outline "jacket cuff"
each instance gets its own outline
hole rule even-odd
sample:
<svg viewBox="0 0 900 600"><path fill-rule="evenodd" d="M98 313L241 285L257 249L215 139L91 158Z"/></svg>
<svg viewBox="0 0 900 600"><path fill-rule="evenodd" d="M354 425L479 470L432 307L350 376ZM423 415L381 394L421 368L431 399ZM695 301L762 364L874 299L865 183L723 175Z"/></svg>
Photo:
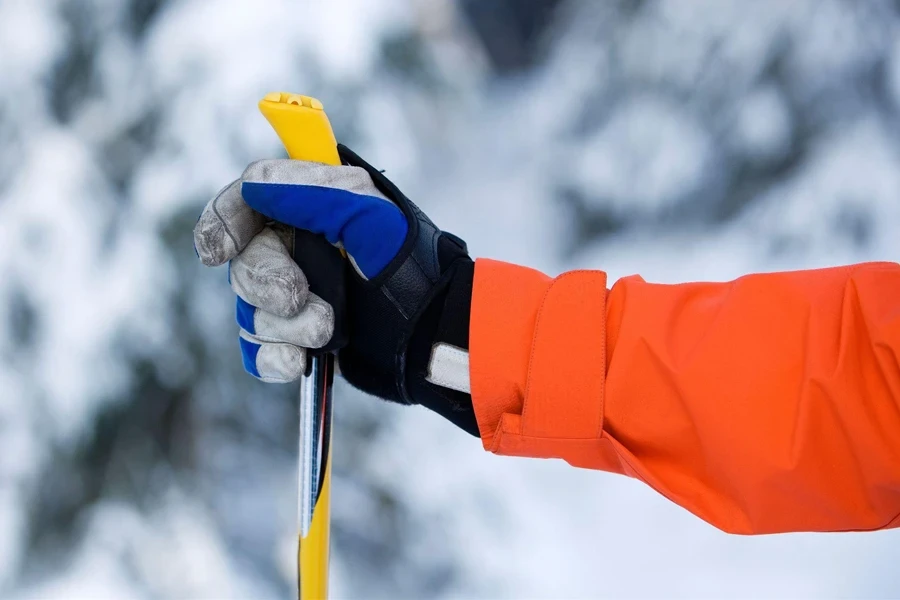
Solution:
<svg viewBox="0 0 900 600"><path fill-rule="evenodd" d="M596 463L597 453L606 454L599 446L603 425L603 408L606 365L606 274L599 271L573 271L552 279L536 270L496 261L480 259L476 262L470 327L470 374L473 404L484 449L500 454L540 457L576 457L583 454L588 462Z"/></svg>

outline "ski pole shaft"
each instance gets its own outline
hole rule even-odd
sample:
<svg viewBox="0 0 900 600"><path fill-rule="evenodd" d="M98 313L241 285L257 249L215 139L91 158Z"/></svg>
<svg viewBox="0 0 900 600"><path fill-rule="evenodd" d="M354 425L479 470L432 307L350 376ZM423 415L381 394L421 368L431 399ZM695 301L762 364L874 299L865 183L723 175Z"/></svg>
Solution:
<svg viewBox="0 0 900 600"><path fill-rule="evenodd" d="M321 454L321 440L323 405L330 391L323 379L326 374L326 365L327 357L312 357L309 373L302 378L300 393L299 411L298 486L298 527L301 538L308 535L317 498L319 473Z"/></svg>
<svg viewBox="0 0 900 600"><path fill-rule="evenodd" d="M341 347L346 339L345 333L339 330L345 305L343 282L343 259L339 250L327 242L324 237L298 230L295 234L294 258L306 275L311 291L331 304L334 310L336 327L331 340L326 347L309 357L307 371L301 383L299 410L298 523L298 597L302 600L327 598L330 527L331 417L334 356L333 351ZM274 91L259 102L259 108L279 136L290 158L339 165L340 160L334 135L321 103L314 98Z"/></svg>

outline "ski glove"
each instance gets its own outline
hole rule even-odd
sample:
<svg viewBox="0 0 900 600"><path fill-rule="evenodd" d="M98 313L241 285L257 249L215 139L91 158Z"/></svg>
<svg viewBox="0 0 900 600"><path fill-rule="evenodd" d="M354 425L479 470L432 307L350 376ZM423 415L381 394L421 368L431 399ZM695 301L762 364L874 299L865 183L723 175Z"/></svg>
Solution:
<svg viewBox="0 0 900 600"><path fill-rule="evenodd" d="M287 159L257 161L248 166L241 178L225 187L205 208L194 230L195 248L204 265L215 266L230 261L229 279L236 296L241 351L246 371L266 382L290 382L305 372L308 350L324 347L335 332L335 312L327 302L310 292L305 275L294 261L294 228L315 232L346 251L348 258L341 266L346 283L346 321L337 328L348 333L348 343L337 352L340 371L347 381L364 392L403 404L423 404L477 437L478 430L466 385L435 385L430 374L433 347L467 350L474 265L462 240L439 229L382 174L345 147L339 145L342 167Z"/></svg>

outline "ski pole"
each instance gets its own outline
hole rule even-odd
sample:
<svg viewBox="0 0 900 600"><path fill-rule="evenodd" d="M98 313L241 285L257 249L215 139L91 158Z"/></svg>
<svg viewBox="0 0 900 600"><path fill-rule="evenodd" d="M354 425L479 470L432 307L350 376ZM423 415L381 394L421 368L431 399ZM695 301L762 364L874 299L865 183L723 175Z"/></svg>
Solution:
<svg viewBox="0 0 900 600"><path fill-rule="evenodd" d="M342 253L322 236L295 229L293 257L308 278L309 290L330 303L335 313L335 330L331 340L325 348L309 353L306 372L301 382L299 402L298 532L297 573L298 597L302 600L322 599L327 597L329 560L332 403L334 367L334 351L344 345L347 336L338 328L342 323L345 304ZM259 109L275 130L291 158L337 165L341 164L335 138L321 102L312 97L273 91L259 102Z"/></svg>

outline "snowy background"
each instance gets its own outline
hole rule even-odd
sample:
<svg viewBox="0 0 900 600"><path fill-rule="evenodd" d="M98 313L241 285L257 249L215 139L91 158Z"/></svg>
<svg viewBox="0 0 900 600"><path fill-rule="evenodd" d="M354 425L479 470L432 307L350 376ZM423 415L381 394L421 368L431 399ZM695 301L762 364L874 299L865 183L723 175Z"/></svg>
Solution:
<svg viewBox="0 0 900 600"><path fill-rule="evenodd" d="M0 0L0 598L284 598L293 595L296 389L260 384L242 372L226 272L201 268L191 249L191 230L202 205L251 160L283 152L254 104L267 91L285 89L322 98L340 138L383 169L444 228L465 237L473 254L529 264L551 273L584 266L661 281L735 278L745 272L900 259L900 3L874 0L682 0L678 1L454 0ZM550 462L496 457L427 411L372 401L341 385L336 408L333 589L339 598L765 597L900 597L900 532L743 538L724 535L632 480Z"/></svg>

